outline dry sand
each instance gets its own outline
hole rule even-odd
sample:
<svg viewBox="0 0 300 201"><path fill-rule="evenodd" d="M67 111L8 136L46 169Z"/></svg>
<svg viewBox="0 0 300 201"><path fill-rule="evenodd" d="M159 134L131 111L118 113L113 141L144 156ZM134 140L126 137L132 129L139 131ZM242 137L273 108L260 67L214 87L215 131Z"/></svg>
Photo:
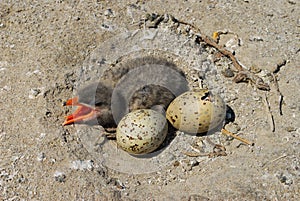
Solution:
<svg viewBox="0 0 300 201"><path fill-rule="evenodd" d="M227 0L213 1L199 1L193 0L176 2L168 1L62 1L0 1L0 8L0 110L0 200L300 200L300 194L300 84L299 39L300 15L299 2L294 0L266 1ZM76 127L61 127L64 117L70 110L62 107L62 102L73 95L73 88L80 79L78 72L99 46L109 39L129 30L139 29L138 23L147 15L152 13L163 14L168 13L180 20L191 23L200 28L202 33L211 36L213 32L220 30L229 30L235 34L221 35L220 42L234 48L236 57L246 68L257 68L263 70L258 74L272 87L269 92L259 90L249 83L233 83L231 79L218 74L218 79L225 80L222 87L226 102L233 110L236 116L235 121L229 129L236 130L239 135L254 142L255 146L246 146L235 140L226 138L217 132L210 137L225 147L227 156L209 158L200 156L195 158L180 154L176 157L165 159L171 163L161 164L159 171L145 174L139 174L119 172L101 163L102 155L94 153L87 145L86 139L78 134ZM283 99L281 116L278 107L280 97L269 73L281 66L276 74ZM271 131L270 117L265 102L265 95L267 95L275 123L275 132ZM219 60L218 72L225 66L233 67L228 59ZM178 146L179 151L189 147L189 145ZM238 46L235 40L237 35L240 42ZM183 39L185 34L177 33ZM174 51L181 49L179 45Z"/></svg>

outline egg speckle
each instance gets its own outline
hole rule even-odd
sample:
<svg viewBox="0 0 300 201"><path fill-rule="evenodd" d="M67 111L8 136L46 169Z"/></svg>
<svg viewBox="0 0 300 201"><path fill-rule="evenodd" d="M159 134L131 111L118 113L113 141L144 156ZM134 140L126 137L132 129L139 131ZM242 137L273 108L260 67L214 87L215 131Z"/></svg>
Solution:
<svg viewBox="0 0 300 201"><path fill-rule="evenodd" d="M205 89L199 89L201 90L185 92L172 101L168 108L166 113L166 117L169 121L175 128L185 132L192 133L203 133L208 131L216 127L224 120L226 112L225 104L221 97L217 95L213 95L209 90Z"/></svg>
<svg viewBox="0 0 300 201"><path fill-rule="evenodd" d="M164 116L160 113L150 109L140 109L129 113L122 118L118 125L117 130L116 137L118 146L124 150L132 154L144 154L152 152L160 146L164 140L167 134L168 129L168 125L166 120Z"/></svg>

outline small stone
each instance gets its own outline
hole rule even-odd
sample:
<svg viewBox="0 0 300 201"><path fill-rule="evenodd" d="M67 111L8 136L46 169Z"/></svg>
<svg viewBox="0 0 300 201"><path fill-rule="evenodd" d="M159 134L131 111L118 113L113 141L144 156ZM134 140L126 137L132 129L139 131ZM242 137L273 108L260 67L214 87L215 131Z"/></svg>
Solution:
<svg viewBox="0 0 300 201"><path fill-rule="evenodd" d="M295 103L292 104L288 107L292 110L294 110L298 108L297 104Z"/></svg>
<svg viewBox="0 0 300 201"><path fill-rule="evenodd" d="M120 189L125 189L126 188L124 184L118 179L116 179L115 182L115 186Z"/></svg>
<svg viewBox="0 0 300 201"><path fill-rule="evenodd" d="M267 77L271 75L270 72L271 71L265 70L261 70L259 74L259 76L263 77Z"/></svg>
<svg viewBox="0 0 300 201"><path fill-rule="evenodd" d="M288 0L288 4L289 3L293 5L297 4L296 3L296 1L292 0Z"/></svg>
<svg viewBox="0 0 300 201"><path fill-rule="evenodd" d="M259 36L250 36L249 40L251 41L258 42L263 41L263 38Z"/></svg>
<svg viewBox="0 0 300 201"><path fill-rule="evenodd" d="M127 187L122 183L124 182L122 182L117 178L112 178L107 182L110 183L111 183L117 187L117 188L121 189L125 189Z"/></svg>
<svg viewBox="0 0 300 201"><path fill-rule="evenodd" d="M262 99L262 97L256 94L255 96L254 93L252 97L254 101L261 101Z"/></svg>
<svg viewBox="0 0 300 201"><path fill-rule="evenodd" d="M42 139L46 136L46 133L40 133L40 134L39 138Z"/></svg>
<svg viewBox="0 0 300 201"><path fill-rule="evenodd" d="M65 173L58 171L57 170L54 174L54 176L55 180L61 183L66 181L66 177Z"/></svg>
<svg viewBox="0 0 300 201"><path fill-rule="evenodd" d="M149 21L153 21L159 17L159 15L155 13L150 13L152 14L148 14L146 15L146 19L151 20Z"/></svg>
<svg viewBox="0 0 300 201"><path fill-rule="evenodd" d="M10 91L11 87L6 85L1 89L5 91Z"/></svg>
<svg viewBox="0 0 300 201"><path fill-rule="evenodd" d="M111 9L108 9L104 11L104 15L109 17L113 16L113 13Z"/></svg>
<svg viewBox="0 0 300 201"><path fill-rule="evenodd" d="M194 194L192 195L190 195L187 200L190 201L209 201L210 199L206 197L200 195Z"/></svg>
<svg viewBox="0 0 300 201"><path fill-rule="evenodd" d="M229 123L225 126L225 129L235 134L237 134L239 130L240 131L241 130L240 126L239 126L236 124L231 122Z"/></svg>
<svg viewBox="0 0 300 201"><path fill-rule="evenodd" d="M41 94L42 90L43 89L36 88L32 88L34 89L30 89L29 93L29 97L28 95L29 99L34 99L39 95Z"/></svg>
<svg viewBox="0 0 300 201"><path fill-rule="evenodd" d="M193 170L192 169L192 168L200 164L199 163L197 160L185 160L183 161L182 162L182 171L184 172Z"/></svg>
<svg viewBox="0 0 300 201"><path fill-rule="evenodd" d="M163 21L165 23L167 23L169 20L169 14L164 14Z"/></svg>
<svg viewBox="0 0 300 201"><path fill-rule="evenodd" d="M261 69L256 66L251 66L250 69L250 71L256 74L257 73L261 72Z"/></svg>
<svg viewBox="0 0 300 201"><path fill-rule="evenodd" d="M173 164L174 167L178 167L180 164L180 162L179 161L175 161Z"/></svg>
<svg viewBox="0 0 300 201"><path fill-rule="evenodd" d="M298 130L297 129L291 126L287 126L289 127L286 127L286 131L291 132Z"/></svg>
<svg viewBox="0 0 300 201"><path fill-rule="evenodd" d="M275 176L279 179L279 181L285 185L291 186L289 185L293 184L293 182L292 175L288 173L280 173Z"/></svg>
<svg viewBox="0 0 300 201"><path fill-rule="evenodd" d="M46 156L45 153L41 152L42 153L39 153L37 157L37 161L41 162L45 160Z"/></svg>
<svg viewBox="0 0 300 201"><path fill-rule="evenodd" d="M193 167L200 165L198 164L200 163L196 160L192 160L192 162L191 160L189 164L192 166L190 167Z"/></svg>
<svg viewBox="0 0 300 201"><path fill-rule="evenodd" d="M79 170L93 170L94 165L92 160L84 160L86 161L79 160L75 160L77 161L72 161L71 166L72 169Z"/></svg>
<svg viewBox="0 0 300 201"><path fill-rule="evenodd" d="M40 75L43 74L39 71L41 70L36 69L38 70L31 71L33 72L30 71L25 74L28 76L36 75Z"/></svg>
<svg viewBox="0 0 300 201"><path fill-rule="evenodd" d="M16 180L20 183L23 183L27 181L26 177L25 179L23 175L22 175Z"/></svg>
<svg viewBox="0 0 300 201"><path fill-rule="evenodd" d="M103 24L100 26L104 29L109 29L110 28L109 25Z"/></svg>
<svg viewBox="0 0 300 201"><path fill-rule="evenodd" d="M222 74L226 77L233 77L234 75L233 71L229 68L225 69L222 71Z"/></svg>

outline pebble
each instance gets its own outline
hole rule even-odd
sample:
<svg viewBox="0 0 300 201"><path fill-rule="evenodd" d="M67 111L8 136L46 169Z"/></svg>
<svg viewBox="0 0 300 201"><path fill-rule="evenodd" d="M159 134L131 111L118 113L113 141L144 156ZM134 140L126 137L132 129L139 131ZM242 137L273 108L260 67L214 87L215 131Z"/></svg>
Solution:
<svg viewBox="0 0 300 201"><path fill-rule="evenodd" d="M84 160L86 161L79 160L75 160L74 162L73 160L70 166L72 169L79 170L91 170L89 171L93 170L94 166L94 164L92 160Z"/></svg>
<svg viewBox="0 0 300 201"><path fill-rule="evenodd" d="M191 166L192 167L198 166L199 165L199 161L195 160L191 160L193 161L189 161L191 162L189 163Z"/></svg>
<svg viewBox="0 0 300 201"><path fill-rule="evenodd" d="M260 73L261 71L262 70L258 67L254 65L252 66L250 66L250 71L256 74L256 73Z"/></svg>
<svg viewBox="0 0 300 201"><path fill-rule="evenodd" d="M34 88L30 89L28 97L30 99L34 99L38 96L44 93L44 87L40 87L42 88Z"/></svg>
<svg viewBox="0 0 300 201"><path fill-rule="evenodd" d="M200 164L199 163L198 161L194 159L195 160L186 160L182 161L182 171L184 172L193 170L192 169L192 168Z"/></svg>
<svg viewBox="0 0 300 201"><path fill-rule="evenodd" d="M41 90L37 89L30 89L29 94L29 99L33 99L38 96L38 94L42 93L41 92Z"/></svg>
<svg viewBox="0 0 300 201"><path fill-rule="evenodd" d="M263 38L259 36L250 36L249 41L255 41L256 42L263 41Z"/></svg>
<svg viewBox="0 0 300 201"><path fill-rule="evenodd" d="M236 38L232 38L230 39L226 42L225 46L228 50L234 54L235 52L235 51L239 45L239 40Z"/></svg>
<svg viewBox="0 0 300 201"><path fill-rule="evenodd" d="M288 0L288 4L289 3L293 5L297 4L296 3L296 1L294 0Z"/></svg>
<svg viewBox="0 0 300 201"><path fill-rule="evenodd" d="M195 194L193 194L189 196L185 196L181 197L180 201L181 200L194 201L209 201L210 199L201 195Z"/></svg>
<svg viewBox="0 0 300 201"><path fill-rule="evenodd" d="M233 77L234 75L233 71L229 68L227 68L223 70L222 73L225 77Z"/></svg>
<svg viewBox="0 0 300 201"><path fill-rule="evenodd" d="M168 22L170 17L169 14L164 14L163 21L165 23L167 23Z"/></svg>
<svg viewBox="0 0 300 201"><path fill-rule="evenodd" d="M35 75L39 75L43 74L39 71L41 70L36 69L38 70L35 70L31 72L30 71L25 74L28 76Z"/></svg>
<svg viewBox="0 0 300 201"><path fill-rule="evenodd" d="M122 182L118 179L112 179L115 186L119 189L125 189L126 187L123 182Z"/></svg>
<svg viewBox="0 0 300 201"><path fill-rule="evenodd" d="M45 160L46 158L46 157L45 153L41 152L42 153L39 153L37 157L37 161L41 162Z"/></svg>
<svg viewBox="0 0 300 201"><path fill-rule="evenodd" d="M6 85L0 90L6 91L10 91L11 87Z"/></svg>
<svg viewBox="0 0 300 201"><path fill-rule="evenodd" d="M252 97L254 101L261 101L262 99L262 97L258 96L254 96Z"/></svg>
<svg viewBox="0 0 300 201"><path fill-rule="evenodd" d="M294 103L290 105L289 108L293 110L297 109L298 107L296 103Z"/></svg>
<svg viewBox="0 0 300 201"><path fill-rule="evenodd" d="M108 23L104 22L101 24L101 28L104 30L111 32L115 30L116 29L115 25L111 24L108 22L106 22Z"/></svg>
<svg viewBox="0 0 300 201"><path fill-rule="evenodd" d="M287 173L277 173L276 176L282 184L290 186L292 183L293 185L293 181L292 177L293 177L291 174Z"/></svg>
<svg viewBox="0 0 300 201"><path fill-rule="evenodd" d="M286 131L288 132L292 132L297 130L297 129L291 126L287 126L289 127L286 127Z"/></svg>
<svg viewBox="0 0 300 201"><path fill-rule="evenodd" d="M264 77L266 77L270 75L270 72L267 70L261 70L259 74L259 76Z"/></svg>
<svg viewBox="0 0 300 201"><path fill-rule="evenodd" d="M56 171L54 174L54 176L55 180L61 183L66 181L66 176L64 172Z"/></svg>
<svg viewBox="0 0 300 201"><path fill-rule="evenodd" d="M176 160L173 164L174 167L178 167L180 164L180 162Z"/></svg>
<svg viewBox="0 0 300 201"><path fill-rule="evenodd" d="M229 123L225 125L225 129L235 134L237 134L239 130L240 131L241 130L240 126L239 126L235 123L229 122L231 123Z"/></svg>
<svg viewBox="0 0 300 201"><path fill-rule="evenodd" d="M113 15L113 13L111 9L108 9L104 11L104 15L110 17L114 16Z"/></svg>

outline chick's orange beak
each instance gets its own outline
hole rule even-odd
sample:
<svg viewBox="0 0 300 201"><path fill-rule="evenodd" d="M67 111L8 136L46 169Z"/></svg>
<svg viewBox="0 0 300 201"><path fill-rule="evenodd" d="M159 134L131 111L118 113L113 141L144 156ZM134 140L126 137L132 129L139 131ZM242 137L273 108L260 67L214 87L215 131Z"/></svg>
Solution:
<svg viewBox="0 0 300 201"><path fill-rule="evenodd" d="M77 106L77 108L73 114L66 116L63 126L78 123L80 123L91 120L96 118L97 111L93 108L89 107L78 102L78 97L77 97L70 99L63 103L65 104L62 105L67 106Z"/></svg>

